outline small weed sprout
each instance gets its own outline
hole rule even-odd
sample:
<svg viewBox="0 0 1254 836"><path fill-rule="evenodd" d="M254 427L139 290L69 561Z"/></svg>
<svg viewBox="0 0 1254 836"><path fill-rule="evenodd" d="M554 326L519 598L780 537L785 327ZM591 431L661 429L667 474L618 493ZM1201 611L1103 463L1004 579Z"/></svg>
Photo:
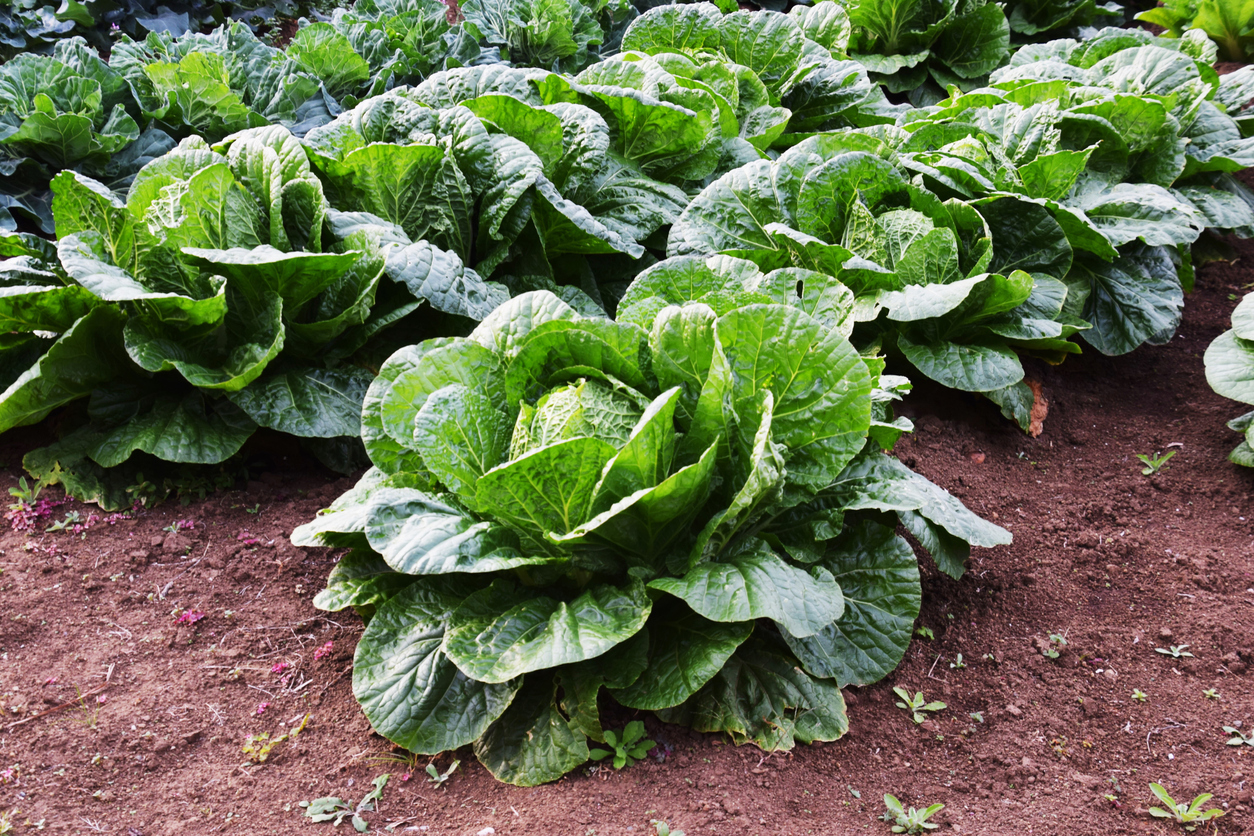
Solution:
<svg viewBox="0 0 1254 836"><path fill-rule="evenodd" d="M925 703L925 699L921 691L911 697L908 690L898 687L894 687L893 691L902 701L896 703L896 706L911 713L912 719L915 724L922 724L927 718L923 712L935 712L947 708L946 703L937 701Z"/></svg>
<svg viewBox="0 0 1254 836"><path fill-rule="evenodd" d="M383 790L391 776L386 773L373 779L374 789L368 793L353 807L346 800L336 797L324 797L309 801L303 801L298 804L305 810L305 815L315 822L332 821L337 828L346 818L350 819L353 829L362 834L370 828L368 822L362 817L362 813L375 812Z"/></svg>
<svg viewBox="0 0 1254 836"><path fill-rule="evenodd" d="M685 836L685 831L671 828L667 822L655 819L650 821L654 828L656 836Z"/></svg>
<svg viewBox="0 0 1254 836"><path fill-rule="evenodd" d="M919 834L940 828L939 824L927 821L931 816L943 809L946 805L939 803L933 804L921 810L913 807L906 809L897 798L890 794L885 794L884 799L887 812L880 817L884 822L893 822L892 833Z"/></svg>
<svg viewBox="0 0 1254 836"><path fill-rule="evenodd" d="M1122 804L1117 795L1122 792L1117 777L1113 776L1107 780L1112 786L1112 792L1104 794L1103 798L1109 802L1116 809L1122 809Z"/></svg>
<svg viewBox="0 0 1254 836"><path fill-rule="evenodd" d="M7 811L0 811L0 836L8 836L13 833L13 823L12 819L20 813L17 809Z"/></svg>
<svg viewBox="0 0 1254 836"><path fill-rule="evenodd" d="M1195 655L1188 651L1189 644L1183 644L1176 646L1170 646L1170 648L1154 648L1157 653L1170 656L1175 659L1186 658L1193 658Z"/></svg>
<svg viewBox="0 0 1254 836"><path fill-rule="evenodd" d="M1134 688L1132 694L1132 699L1143 704L1148 701L1148 695L1138 688Z"/></svg>
<svg viewBox="0 0 1254 836"><path fill-rule="evenodd" d="M24 476L19 478L19 482L18 486L9 488L9 493L18 500L10 508L15 509L20 508L23 504L29 506L34 504L45 485L42 480L37 481L32 485L28 485L26 478Z"/></svg>
<svg viewBox="0 0 1254 836"><path fill-rule="evenodd" d="M1239 746L1243 745L1254 746L1254 729L1247 735L1240 731L1240 729L1234 726L1223 726L1223 731L1234 736L1227 741L1227 745L1232 746Z"/></svg>
<svg viewBox="0 0 1254 836"><path fill-rule="evenodd" d="M652 740L642 739L645 733L644 724L640 721L631 721L620 734L609 730L605 731L605 742L612 748L609 750L597 748L590 750L590 759L597 761L613 756L612 766L617 770L629 766L646 757L648 751L656 745Z"/></svg>
<svg viewBox="0 0 1254 836"><path fill-rule="evenodd" d="M432 763L428 764L425 770L428 776L428 781L440 788L449 780L452 774L460 765L460 761L455 759L451 764L444 772L440 772L438 768Z"/></svg>
<svg viewBox="0 0 1254 836"><path fill-rule="evenodd" d="M950 663L950 669L965 669L966 665L963 659L962 653L957 653L955 661Z"/></svg>
<svg viewBox="0 0 1254 836"><path fill-rule="evenodd" d="M1142 475L1151 476L1156 474L1165 469L1167 461L1173 457L1177 451L1171 450L1165 454L1161 454L1153 457L1143 454L1136 454L1136 456L1145 466L1141 471Z"/></svg>
<svg viewBox="0 0 1254 836"><path fill-rule="evenodd" d="M1049 636L1049 645L1041 651L1043 656L1050 659L1057 659L1060 657L1062 648L1066 647L1068 643L1064 635L1052 632Z"/></svg>
<svg viewBox="0 0 1254 836"><path fill-rule="evenodd" d="M930 641L935 639L934 633L930 628L921 625L915 629L915 635Z"/></svg>
<svg viewBox="0 0 1254 836"><path fill-rule="evenodd" d="M65 518L59 521L54 522L45 528L45 532L63 531L79 522L81 518L78 511L71 510L67 512Z"/></svg>
<svg viewBox="0 0 1254 836"><path fill-rule="evenodd" d="M1205 699L1212 700L1219 700L1221 695L1219 691L1213 687L1209 689L1205 689L1202 693Z"/></svg>
<svg viewBox="0 0 1254 836"><path fill-rule="evenodd" d="M104 702L100 695L94 700L87 700L83 691L76 684L74 687L77 705L75 709L77 716L72 719L77 724L89 729L96 729L98 725L100 707Z"/></svg>
<svg viewBox="0 0 1254 836"><path fill-rule="evenodd" d="M276 746L299 735L306 727L312 715L307 713L299 724L289 732L271 739L268 733L264 733L249 736L242 747L242 751L251 762L259 764L266 761Z"/></svg>
<svg viewBox="0 0 1254 836"><path fill-rule="evenodd" d="M1173 819L1184 826L1185 831L1194 831L1197 825L1225 815L1225 811L1215 808L1203 811L1202 806L1214 796L1209 793L1198 794L1190 803L1177 803L1160 784L1150 782L1149 786L1155 797L1168 806L1166 810L1156 807L1150 807L1149 811L1152 816L1159 818Z"/></svg>

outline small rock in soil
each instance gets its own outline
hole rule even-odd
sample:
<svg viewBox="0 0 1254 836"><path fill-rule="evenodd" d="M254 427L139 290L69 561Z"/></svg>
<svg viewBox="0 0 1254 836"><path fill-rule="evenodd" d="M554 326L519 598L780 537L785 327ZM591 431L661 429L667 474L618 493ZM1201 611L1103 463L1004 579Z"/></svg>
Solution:
<svg viewBox="0 0 1254 836"><path fill-rule="evenodd" d="M1159 631L1158 635L1161 640L1166 641L1171 641L1174 637L1174 633L1169 627L1162 627Z"/></svg>
<svg viewBox="0 0 1254 836"><path fill-rule="evenodd" d="M1006 707L1006 712L1013 717L1017 718L1022 716L1023 713L1021 709L1015 705L1011 704Z"/></svg>

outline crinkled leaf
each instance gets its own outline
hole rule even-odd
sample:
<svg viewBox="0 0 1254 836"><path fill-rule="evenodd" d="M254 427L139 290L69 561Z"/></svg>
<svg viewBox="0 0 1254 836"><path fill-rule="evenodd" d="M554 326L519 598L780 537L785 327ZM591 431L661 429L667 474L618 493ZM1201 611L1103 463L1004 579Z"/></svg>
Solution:
<svg viewBox="0 0 1254 836"><path fill-rule="evenodd" d="M681 578L658 578L648 585L684 600L694 611L711 620L721 622L740 622L769 617L794 636L811 636L839 618L845 607L841 590L828 571L821 569L811 572L791 566L767 548L734 555L722 562L702 562Z"/></svg>
<svg viewBox="0 0 1254 836"><path fill-rule="evenodd" d="M491 685L467 678L441 651L447 619L460 600L434 583L416 582L379 607L356 646L353 669L353 692L375 731L410 751L433 754L454 749L478 739L494 720L502 715L520 689L522 680Z"/></svg>
<svg viewBox="0 0 1254 836"><path fill-rule="evenodd" d="M845 611L839 620L807 638L783 637L807 671L816 676L835 679L839 687L870 684L880 680L898 666L911 640L913 624L919 613L921 602L920 578L916 559L910 546L890 528L870 521L857 521L846 528L836 540L829 544L820 564L829 570L840 585L845 598Z"/></svg>
<svg viewBox="0 0 1254 836"><path fill-rule="evenodd" d="M327 438L341 436L359 436L361 431L360 419L362 402L372 379L365 370L354 368L325 369L301 368L264 375L245 388L229 393L228 397L259 425L300 437Z"/></svg>
<svg viewBox="0 0 1254 836"><path fill-rule="evenodd" d="M763 642L751 640L739 648L709 684L682 705L658 713L663 722L683 723L701 732L726 732L738 743L752 742L767 752L791 749L797 741L805 743L838 739L849 729L844 701L838 686L833 681L813 678L802 670L792 658L767 646Z"/></svg>
<svg viewBox="0 0 1254 836"><path fill-rule="evenodd" d="M720 623L709 620L681 606L665 606L665 611L654 616L650 623L647 667L632 684L610 691L620 704L636 709L657 710L679 705L702 687L720 671L737 647L747 640L753 629L752 622Z"/></svg>
<svg viewBox="0 0 1254 836"><path fill-rule="evenodd" d="M465 674L481 682L506 682L517 675L598 657L640 630L650 614L651 602L643 584L635 580L623 588L605 584L590 587L569 602L557 600L506 580L498 580L464 600L451 615L443 650Z"/></svg>
<svg viewBox="0 0 1254 836"><path fill-rule="evenodd" d="M555 702L556 684L550 675L534 674L529 677L508 711L475 742L474 751L481 764L499 780L519 786L533 786L555 780L587 761L589 754L586 739L573 722L563 717Z"/></svg>

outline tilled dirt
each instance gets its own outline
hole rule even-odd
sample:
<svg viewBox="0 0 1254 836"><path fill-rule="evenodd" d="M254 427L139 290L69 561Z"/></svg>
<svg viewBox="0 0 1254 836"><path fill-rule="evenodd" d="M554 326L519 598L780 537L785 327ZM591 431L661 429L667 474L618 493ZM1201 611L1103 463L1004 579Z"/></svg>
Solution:
<svg viewBox="0 0 1254 836"><path fill-rule="evenodd" d="M520 789L498 784L463 750L461 766L441 789L426 781L427 757L407 762L371 731L352 698L350 662L362 625L353 613L324 614L311 606L335 555L288 545L287 534L353 483L277 451L250 482L183 507L174 501L126 519L102 516L83 531L43 531L75 510L83 526L94 509L73 502L55 506L27 532L5 528L0 542L0 812L11 811L15 832L166 834L333 832L304 818L298 802L328 795L359 801L379 773L391 773L379 811L365 815L373 831L394 833L645 836L658 818L693 835L887 833L881 798L888 791L909 804L945 803L940 834L1128 834L1181 832L1148 816L1150 780L1163 783L1179 800L1206 791L1229 814L1217 822L1220 833L1254 832L1254 746L1228 746L1223 726L1254 727L1254 474L1226 462L1238 438L1223 425L1242 411L1206 386L1201 358L1250 280L1254 246L1241 244L1247 262L1203 268L1176 339L1116 359L1089 352L1058 367L1031 367L1050 405L1042 434L1033 440L1006 422L989 402L920 384L904 405L918 429L897 448L902 459L1014 533L1013 546L977 551L964 581L941 577L925 558L924 608L920 623L934 638L917 637L900 669L879 685L847 691L852 731L841 741L770 755L646 719L650 735L671 753L624 770L583 770L547 787ZM0 488L17 483L21 453L43 440L31 429L0 443ZM894 684L948 705L920 727L894 704ZM308 715L307 727L255 765L242 750L249 735L285 733ZM1143 476L1136 454L1176 453L1157 476ZM1187 644L1188 657L1157 653Z"/></svg>

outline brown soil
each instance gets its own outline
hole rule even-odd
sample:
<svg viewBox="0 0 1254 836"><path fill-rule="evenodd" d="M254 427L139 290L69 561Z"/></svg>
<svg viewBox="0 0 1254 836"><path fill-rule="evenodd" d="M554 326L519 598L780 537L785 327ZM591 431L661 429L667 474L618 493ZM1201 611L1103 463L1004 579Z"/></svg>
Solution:
<svg viewBox="0 0 1254 836"><path fill-rule="evenodd" d="M392 748L370 731L350 693L350 661L361 623L353 613L322 614L311 606L334 555L290 547L285 535L350 485L292 457L243 487L182 508L176 502L78 534L42 530L71 509L85 518L93 510L73 502L59 507L31 534L5 530L0 545L0 811L12 810L19 835L41 822L53 832L121 834L318 833L331 826L305 821L297 802L329 794L358 800L380 772L393 773L371 828L399 821L397 833L645 836L656 817L693 835L883 833L881 796L890 791L908 804L945 803L942 833L1128 834L1181 832L1147 817L1148 781L1161 781L1180 799L1208 790L1228 812L1218 830L1229 835L1253 830L1254 746L1229 747L1223 724L1254 728L1254 503L1254 474L1225 462L1238 437L1223 426L1242 409L1214 395L1203 380L1202 352L1223 328L1249 274L1242 265L1203 268L1179 335L1168 344L1109 359L1091 351L1056 368L1032 368L1051 404L1042 435L1033 440L1006 423L989 403L922 385L906 404L919 429L898 448L903 460L1015 533L1013 546L977 552L966 579L955 583L926 566L922 619L936 638L916 640L899 670L877 686L848 692L852 730L844 740L769 756L647 719L650 736L674 748L670 757L623 770L581 771L549 786L525 790L497 784L468 754L443 790L424 781L425 757L411 765L381 760ZM277 747L264 765L245 765L245 737L288 730L307 713L312 715L304 734ZM936 719L918 727L894 704L894 684L949 704ZM8 466L0 486L16 483L21 452L39 442L35 431L8 436L0 454ZM1161 474L1143 477L1135 454L1178 451ZM73 699L80 690L86 700L20 725L12 724ZM1176 660L1154 650L1186 643L1195 657ZM1059 659L1045 658L1050 633L1066 637ZM182 518L195 527L172 535L163 529ZM204 613L203 619L179 624L184 613Z"/></svg>

